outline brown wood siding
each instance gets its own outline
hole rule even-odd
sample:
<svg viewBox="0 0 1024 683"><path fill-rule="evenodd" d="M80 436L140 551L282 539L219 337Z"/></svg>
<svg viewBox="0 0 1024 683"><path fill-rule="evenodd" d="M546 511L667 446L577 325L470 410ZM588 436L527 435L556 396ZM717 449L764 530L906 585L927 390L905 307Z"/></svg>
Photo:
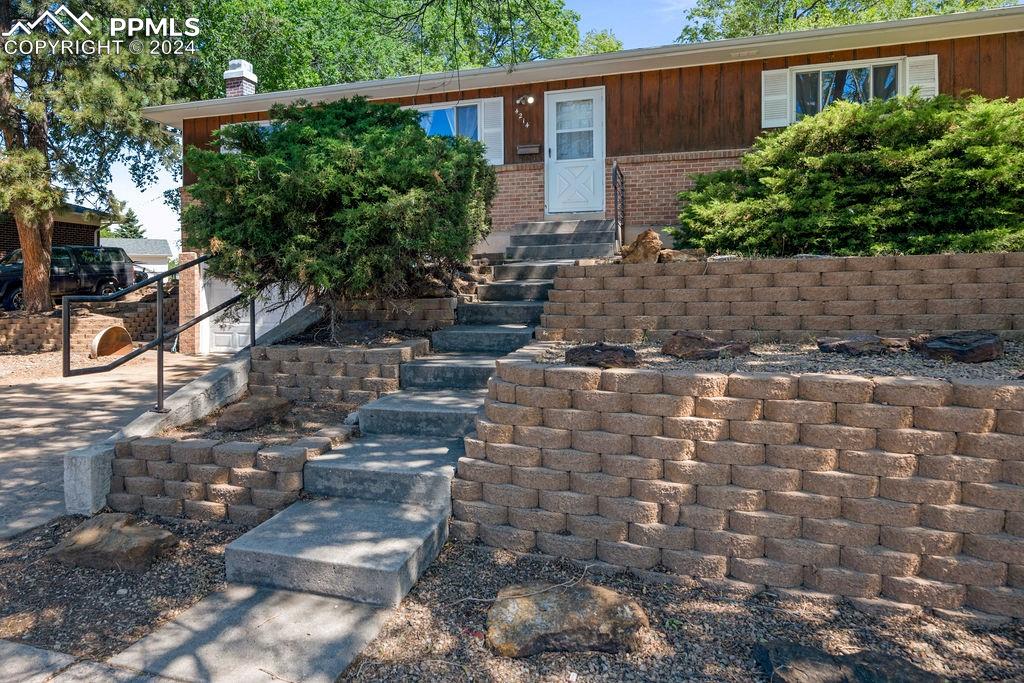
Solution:
<svg viewBox="0 0 1024 683"><path fill-rule="evenodd" d="M802 65L859 59L938 54L940 92L955 94L968 90L990 97L1024 98L1024 31L1004 34L869 48L636 73L409 97L391 100L403 105L503 96L505 107L505 164L542 161L544 155L518 155L517 146L544 143L544 92L604 85L606 105L607 156L744 148L760 133L760 75L763 70ZM185 145L208 146L212 132L225 123L266 118L266 113L185 120L183 135ZM522 95L534 95L533 105L517 105L515 100ZM186 171L186 184L191 181Z"/></svg>

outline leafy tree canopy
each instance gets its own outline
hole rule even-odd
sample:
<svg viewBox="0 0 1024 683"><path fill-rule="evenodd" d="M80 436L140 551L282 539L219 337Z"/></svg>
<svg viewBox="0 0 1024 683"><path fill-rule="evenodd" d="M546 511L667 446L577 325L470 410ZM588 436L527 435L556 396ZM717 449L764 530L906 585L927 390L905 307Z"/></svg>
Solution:
<svg viewBox="0 0 1024 683"><path fill-rule="evenodd" d="M695 5L685 12L685 23L677 42L689 43L770 34L789 31L902 19L911 17L968 11L1013 4L1003 0L835 0L827 3L815 0L697 0Z"/></svg>
<svg viewBox="0 0 1024 683"><path fill-rule="evenodd" d="M213 274L232 280L250 298L268 287L280 286L292 294L311 292L328 302L348 297L399 297L417 293L409 290L430 275L449 272L468 257L474 244L489 231L488 206L496 190L495 170L484 160L483 145L468 138L429 136L420 128L417 112L355 98L325 105L276 107L271 113L271 128L239 124L220 129L218 143L238 152L227 154L191 148L186 157L198 180L188 188L195 201L182 212L186 247L220 254L211 264Z"/></svg>
<svg viewBox="0 0 1024 683"><path fill-rule="evenodd" d="M577 26L580 16L565 7L561 0L307 0L179 0L179 16L198 16L202 26L194 68L184 78L179 99L217 98L223 94L222 74L229 60L239 58L253 62L259 77L259 90L264 92L482 66L511 65L515 63L622 48L608 31L581 40Z"/></svg>
<svg viewBox="0 0 1024 683"><path fill-rule="evenodd" d="M741 168L696 176L694 189L682 193L681 227L672 230L678 246L700 246L709 250L778 256L808 253L844 255L919 252L1024 250L1024 101L988 100L978 96L955 98L945 95L926 100L913 96L861 104L837 101L817 115L804 118L781 131L761 136L742 160Z"/></svg>
<svg viewBox="0 0 1024 683"><path fill-rule="evenodd" d="M588 31L581 41L576 51L577 55L590 55L618 51L623 49L623 44L614 34L611 29L605 29L601 30L592 30Z"/></svg>

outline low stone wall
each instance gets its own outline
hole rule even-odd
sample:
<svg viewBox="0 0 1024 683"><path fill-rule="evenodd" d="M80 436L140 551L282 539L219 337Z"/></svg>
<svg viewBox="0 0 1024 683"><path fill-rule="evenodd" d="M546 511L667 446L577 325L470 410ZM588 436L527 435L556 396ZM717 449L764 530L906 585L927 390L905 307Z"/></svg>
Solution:
<svg viewBox="0 0 1024 683"><path fill-rule="evenodd" d="M404 299L394 300L355 300L346 302L340 305L341 316L347 321L371 321L377 323L382 329L397 330L430 331L444 328L455 324L455 311L458 301L456 297L446 298Z"/></svg>
<svg viewBox="0 0 1024 683"><path fill-rule="evenodd" d="M144 438L117 442L107 505L115 511L130 512L144 510L147 514L201 520L226 520L249 526L258 524L296 500L303 487L303 467L307 459L315 457L347 439L349 432L346 427L324 429L315 436L300 439L287 446L262 447L259 443L197 439Z"/></svg>
<svg viewBox="0 0 1024 683"><path fill-rule="evenodd" d="M134 340L150 339L155 336L156 322L156 303L124 302L102 306L102 313L82 313L72 316L72 350L76 352L87 352L95 335L107 327L118 325L125 327ZM61 350L62 322L60 316L42 315L8 315L0 317L0 350L18 353L35 353ZM176 324L178 309L177 298L168 298L165 303L166 322L172 326Z"/></svg>
<svg viewBox="0 0 1024 683"><path fill-rule="evenodd" d="M1024 253L939 254L941 255L791 259L750 259L727 261L562 266L548 295L538 339L635 343L646 337L657 341L677 330L702 331L739 340L801 342L813 336L867 333L901 337L912 333L986 329L1002 331L1009 338L1024 338Z"/></svg>
<svg viewBox="0 0 1024 683"><path fill-rule="evenodd" d="M453 487L454 535L496 546L640 568L662 567L681 574L781 587L803 587L857 599L884 599L942 609L967 608L1024 618L1024 383L953 382L911 377L868 378L831 375L720 374L640 369L603 369L533 363L538 347L530 347L499 361L475 435L469 436Z"/></svg>
<svg viewBox="0 0 1024 683"><path fill-rule="evenodd" d="M360 405L376 399L382 394L399 391L399 365L429 353L429 341L425 339L411 339L392 345L375 348L289 345L261 346L253 348L249 381L250 392L257 395L275 395L295 401L311 401L317 403L347 403Z"/></svg>

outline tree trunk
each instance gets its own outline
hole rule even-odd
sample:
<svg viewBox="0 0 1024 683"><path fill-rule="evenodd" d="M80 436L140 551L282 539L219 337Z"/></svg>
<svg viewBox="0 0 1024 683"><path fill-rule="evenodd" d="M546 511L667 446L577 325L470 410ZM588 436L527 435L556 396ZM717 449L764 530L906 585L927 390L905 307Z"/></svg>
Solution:
<svg viewBox="0 0 1024 683"><path fill-rule="evenodd" d="M53 306L50 289L51 251L54 218L52 212L46 212L43 217L33 222L17 218L18 212L15 213L24 266L23 279L23 294L26 311L30 313L50 312Z"/></svg>

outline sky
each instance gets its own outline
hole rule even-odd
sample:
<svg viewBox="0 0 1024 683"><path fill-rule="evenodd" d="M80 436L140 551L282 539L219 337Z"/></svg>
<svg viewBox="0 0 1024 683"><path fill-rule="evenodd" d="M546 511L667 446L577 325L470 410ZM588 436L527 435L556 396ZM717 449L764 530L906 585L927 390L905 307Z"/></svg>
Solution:
<svg viewBox="0 0 1024 683"><path fill-rule="evenodd" d="M684 11L693 5L693 0L566 0L565 4L581 15L580 30L582 34L591 29L611 29L627 49L665 45L672 43L681 31ZM168 239L175 254L179 252L180 228L178 215L163 202L163 190L175 188L178 184L169 173L161 173L157 182L141 191L135 186L125 168L118 167L114 169L111 189L116 196L137 212L148 237Z"/></svg>

